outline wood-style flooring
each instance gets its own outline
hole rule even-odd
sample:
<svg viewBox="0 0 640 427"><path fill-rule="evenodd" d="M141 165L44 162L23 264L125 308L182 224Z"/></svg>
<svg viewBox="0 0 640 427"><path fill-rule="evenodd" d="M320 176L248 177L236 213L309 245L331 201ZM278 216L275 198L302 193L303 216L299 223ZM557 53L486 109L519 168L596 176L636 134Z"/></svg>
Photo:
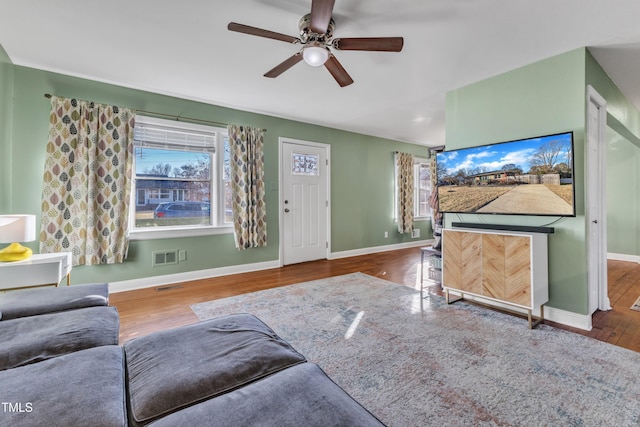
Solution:
<svg viewBox="0 0 640 427"><path fill-rule="evenodd" d="M418 247L333 260L321 260L287 266L280 268L174 284L157 288L151 288L110 294L110 304L117 307L121 318L120 339L121 343L135 337L155 331L197 322L198 320L190 308L191 304L312 280L356 272L362 272L419 290L419 281L421 252ZM582 331L547 322L554 326L569 330L636 351L640 351L640 312L628 309L640 294L640 264L620 261L608 261L609 293L613 309L606 312L598 312L593 316L593 331ZM440 294L440 286L430 286L426 291Z"/></svg>
<svg viewBox="0 0 640 427"><path fill-rule="evenodd" d="M608 260L608 276L609 296L613 310L605 311L597 311L593 316L593 329L589 332L568 328L564 328L613 344L636 351L640 351L640 312L629 309L640 295L640 264L632 262Z"/></svg>

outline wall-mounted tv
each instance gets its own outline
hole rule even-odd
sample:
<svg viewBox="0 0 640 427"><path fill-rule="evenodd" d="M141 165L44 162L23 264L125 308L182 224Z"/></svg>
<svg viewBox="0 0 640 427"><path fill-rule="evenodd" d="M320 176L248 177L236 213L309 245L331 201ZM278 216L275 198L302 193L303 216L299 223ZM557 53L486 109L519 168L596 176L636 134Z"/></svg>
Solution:
<svg viewBox="0 0 640 427"><path fill-rule="evenodd" d="M573 131L551 135L441 152L436 156L438 185L439 211L446 213L563 216L575 216L575 197L573 167Z"/></svg>

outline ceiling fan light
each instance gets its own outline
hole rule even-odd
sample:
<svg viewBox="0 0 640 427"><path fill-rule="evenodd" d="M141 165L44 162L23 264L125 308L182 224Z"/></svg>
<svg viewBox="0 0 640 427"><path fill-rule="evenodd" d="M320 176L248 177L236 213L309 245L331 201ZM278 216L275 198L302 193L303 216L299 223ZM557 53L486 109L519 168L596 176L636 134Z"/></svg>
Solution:
<svg viewBox="0 0 640 427"><path fill-rule="evenodd" d="M303 49L303 58L306 63L312 66L321 66L326 62L329 57L329 52L326 47L314 46L308 46Z"/></svg>

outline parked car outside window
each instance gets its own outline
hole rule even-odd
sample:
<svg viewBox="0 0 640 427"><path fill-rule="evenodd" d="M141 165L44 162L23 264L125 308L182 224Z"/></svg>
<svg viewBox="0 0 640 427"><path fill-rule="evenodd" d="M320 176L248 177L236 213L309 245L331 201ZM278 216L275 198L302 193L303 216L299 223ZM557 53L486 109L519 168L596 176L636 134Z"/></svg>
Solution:
<svg viewBox="0 0 640 427"><path fill-rule="evenodd" d="M210 202L204 202L178 201L180 202L167 202L159 204L154 211L154 218L179 217L210 216Z"/></svg>
<svg viewBox="0 0 640 427"><path fill-rule="evenodd" d="M180 202L172 202L160 203L153 212L153 219L162 221L156 225L178 225L209 224L211 216L211 204L208 202L190 202L182 201Z"/></svg>

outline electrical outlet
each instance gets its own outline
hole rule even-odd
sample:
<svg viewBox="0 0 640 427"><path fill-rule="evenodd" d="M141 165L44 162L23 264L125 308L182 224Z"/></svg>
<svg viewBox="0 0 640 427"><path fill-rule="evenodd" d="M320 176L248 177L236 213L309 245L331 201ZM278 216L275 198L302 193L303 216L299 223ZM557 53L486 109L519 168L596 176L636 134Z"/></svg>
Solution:
<svg viewBox="0 0 640 427"><path fill-rule="evenodd" d="M384 238L388 238L388 231L385 231L384 234Z"/></svg>
<svg viewBox="0 0 640 427"><path fill-rule="evenodd" d="M179 250L179 261L186 261L187 257L187 255L186 250Z"/></svg>

